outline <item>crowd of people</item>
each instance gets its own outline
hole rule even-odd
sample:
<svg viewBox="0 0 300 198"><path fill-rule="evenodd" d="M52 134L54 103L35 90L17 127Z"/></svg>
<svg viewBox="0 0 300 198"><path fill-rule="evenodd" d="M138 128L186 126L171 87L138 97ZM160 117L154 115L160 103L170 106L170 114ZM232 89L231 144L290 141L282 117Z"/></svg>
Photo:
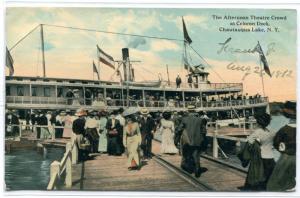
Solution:
<svg viewBox="0 0 300 198"><path fill-rule="evenodd" d="M208 142L206 126L209 119L205 112L195 112L196 106L190 105L187 111L177 112L166 110L162 112L151 112L146 108L137 109L137 108L120 109L109 112L103 109L98 111L94 110L87 111L81 108L74 112L68 110L57 113L48 111L47 112L40 110L26 116L26 129L35 132L38 139L57 138L76 138L79 151L79 160L85 160L89 158L91 153L106 153L112 156L120 156L124 153L127 157L127 165L129 170L139 170L142 166L142 162L152 159L152 142L155 133L161 134L161 154L167 154L171 155L178 154L182 155L181 166L182 169L198 177L208 169L200 165L200 154L206 150ZM259 112L254 115L258 126L254 132L247 138L247 142L238 155L241 160L243 166L249 166L246 180L244 186L239 189L244 190L256 190L281 191L290 190L295 187L296 161L296 102L286 102L283 108L282 113L290 122L278 131L273 131L269 126L271 120L271 116L264 112ZM10 124L19 122L15 111L7 111L6 118L6 129L8 133L19 129L13 129L8 127ZM280 158L275 161L274 152L274 148L281 153Z"/></svg>
<svg viewBox="0 0 300 198"><path fill-rule="evenodd" d="M264 102L264 100L260 94L248 95L248 93L242 94L235 94L220 96L216 96L202 95L202 99L199 95L188 95L188 94L183 97L181 93L172 93L170 96L167 92L165 96L159 92L145 92L145 100L143 100L142 92L138 93L134 93L127 97L126 93L123 94L123 98L121 91L118 91L106 93L106 97L102 92L96 90L92 90L86 89L83 96L78 93L81 92L77 89L72 90L68 89L65 96L68 105L89 105L97 107L98 106L124 106L147 107L182 107L190 105L209 107L225 106L246 105L254 104Z"/></svg>

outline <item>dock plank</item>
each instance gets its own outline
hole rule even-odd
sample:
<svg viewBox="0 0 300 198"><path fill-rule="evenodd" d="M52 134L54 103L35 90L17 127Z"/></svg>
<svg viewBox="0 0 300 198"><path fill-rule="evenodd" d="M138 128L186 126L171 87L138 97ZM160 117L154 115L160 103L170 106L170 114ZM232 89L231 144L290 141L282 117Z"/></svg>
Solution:
<svg viewBox="0 0 300 198"><path fill-rule="evenodd" d="M125 155L119 156L110 156L106 154L99 154L92 160L88 160L82 163L74 165L72 169L73 185L71 189L63 189L66 190L80 190L103 191L179 191L183 192L196 191L200 190L186 181L173 172L163 167L154 160L150 160L144 163L140 171L128 171L126 164L127 160ZM201 166L208 168L208 171L202 174L199 180L213 187L217 191L238 191L238 187L244 185L246 174L207 159L201 158ZM162 158L170 162L175 166L180 167L181 156L177 154L175 155L168 155L162 154ZM153 152L158 155L160 151L160 143L153 141Z"/></svg>
<svg viewBox="0 0 300 198"><path fill-rule="evenodd" d="M219 164L204 158L200 158L200 161L201 167L205 167L208 168L208 171L202 174L199 180L206 183L211 186L217 191L238 191L238 187L243 186L245 181L246 175L246 174L241 172L224 166L225 165ZM181 158L182 157L177 154L176 155L172 155L162 154L161 157L172 163L174 165L180 168ZM153 141L153 153L158 154L160 154L160 143Z"/></svg>
<svg viewBox="0 0 300 198"><path fill-rule="evenodd" d="M152 159L146 162L139 171L128 171L126 164L127 160L125 155L121 156L110 156L103 154L99 156L96 156L93 160L89 160L73 166L72 174L73 176L73 186L71 190L87 190L110 191L182 191L183 188L186 191L198 191L198 189L187 182L174 173L163 167Z"/></svg>

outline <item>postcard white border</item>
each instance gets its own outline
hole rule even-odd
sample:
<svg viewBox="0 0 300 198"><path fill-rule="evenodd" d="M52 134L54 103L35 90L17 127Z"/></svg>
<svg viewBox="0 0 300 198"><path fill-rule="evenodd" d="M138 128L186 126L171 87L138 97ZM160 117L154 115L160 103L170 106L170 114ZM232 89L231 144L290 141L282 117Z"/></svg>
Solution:
<svg viewBox="0 0 300 198"><path fill-rule="evenodd" d="M1 29L0 34L0 41L2 48L2 52L0 57L0 61L3 65L0 74L1 79L0 84L0 104L1 108L0 113L0 126L4 126L4 122L5 92L4 93L5 85L5 68L4 70L5 61L4 57L5 51L5 8L8 7L88 7L111 7L115 8L119 7L150 8L192 8L237 8L270 9L297 9L297 57L299 56L299 22L300 4L296 3L296 0L276 1L272 0L251 0L253 1L237 0L226 1L218 0L204 0L200 3L196 0L176 0L165 0L163 4L158 0L142 0L124 0L114 1L104 0L100 1L94 0L61 0L44 1L42 0L19 0L9 1L1 2L1 16L0 25ZM117 197L200 197L279 197L295 197L300 195L300 175L299 177L300 169L299 161L300 157L299 146L297 146L297 187L296 192L288 193L260 192L262 193L230 192L206 192L192 193L170 192L166 193L158 192L105 192L69 191L61 192L39 191L15 191L10 192L4 191L4 136L3 127L1 127L0 140L1 138L0 145L3 147L0 150L0 161L2 162L2 166L0 166L0 183L1 195L12 197L31 197L36 196L51 197L86 196ZM299 59L297 58L297 74L299 71ZM299 82L297 78L297 91L299 87ZM297 134L297 144L300 138ZM297 94L297 98L299 98L299 91ZM300 123L298 118L297 125ZM299 107L297 112L299 114ZM300 132L298 128L297 133Z"/></svg>

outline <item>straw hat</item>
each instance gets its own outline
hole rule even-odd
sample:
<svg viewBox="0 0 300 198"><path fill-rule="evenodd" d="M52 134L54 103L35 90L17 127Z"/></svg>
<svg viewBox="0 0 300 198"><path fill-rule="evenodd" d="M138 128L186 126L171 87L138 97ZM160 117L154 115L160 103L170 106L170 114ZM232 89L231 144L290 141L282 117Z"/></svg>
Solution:
<svg viewBox="0 0 300 198"><path fill-rule="evenodd" d="M66 112L65 111L61 111L60 114L61 115L66 115Z"/></svg>
<svg viewBox="0 0 300 198"><path fill-rule="evenodd" d="M78 116L83 116L87 115L86 111L82 108L80 108L76 111L75 115Z"/></svg>
<svg viewBox="0 0 300 198"><path fill-rule="evenodd" d="M146 108L142 108L140 112L141 112L142 115L145 115L149 114L149 110Z"/></svg>
<svg viewBox="0 0 300 198"><path fill-rule="evenodd" d="M129 116L135 114L138 112L139 112L139 108L135 107L131 107L127 108L123 113L123 116L126 116L124 117Z"/></svg>
<svg viewBox="0 0 300 198"><path fill-rule="evenodd" d="M189 111L195 110L196 108L196 106L194 105L188 105L187 108Z"/></svg>

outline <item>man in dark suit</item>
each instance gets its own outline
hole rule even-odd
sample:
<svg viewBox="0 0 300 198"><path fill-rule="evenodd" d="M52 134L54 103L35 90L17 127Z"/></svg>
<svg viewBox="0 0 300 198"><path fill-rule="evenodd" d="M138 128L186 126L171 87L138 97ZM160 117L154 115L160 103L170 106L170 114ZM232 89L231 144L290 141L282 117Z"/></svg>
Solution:
<svg viewBox="0 0 300 198"><path fill-rule="evenodd" d="M144 158L147 159L151 158L152 154L151 155L152 149L152 141L155 127L155 123L153 119L149 114L149 112L147 108L143 108L141 111L142 118L141 116L140 121L140 128L142 139L141 147L143 151L144 155Z"/></svg>
<svg viewBox="0 0 300 198"><path fill-rule="evenodd" d="M207 144L206 135L206 120L202 119L198 115L195 111L195 106L192 105L188 106L189 114L181 119L183 120L178 127L177 131L181 131L181 141L182 157L181 168L185 170L190 173L194 172L196 177L200 177L202 172L204 172L208 169L204 168L200 168L200 153L206 149L206 142Z"/></svg>
<svg viewBox="0 0 300 198"><path fill-rule="evenodd" d="M78 157L79 161L83 161L87 159L88 157L89 152L88 151L86 148L82 147L83 142L84 144L85 129L85 125L86 119L85 121L86 111L83 109L81 108L76 111L75 116L78 116L78 118L73 121L72 128L73 133L76 134L76 141L79 153L78 152Z"/></svg>
<svg viewBox="0 0 300 198"><path fill-rule="evenodd" d="M178 73L176 80L176 87L179 88L180 88L181 83L182 81Z"/></svg>

